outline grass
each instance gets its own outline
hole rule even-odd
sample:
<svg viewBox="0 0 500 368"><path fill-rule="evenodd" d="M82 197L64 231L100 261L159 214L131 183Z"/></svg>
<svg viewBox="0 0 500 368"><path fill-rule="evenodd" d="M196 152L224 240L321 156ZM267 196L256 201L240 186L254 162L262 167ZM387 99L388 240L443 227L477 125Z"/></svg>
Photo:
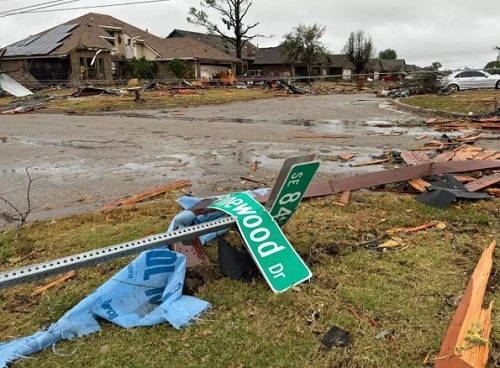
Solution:
<svg viewBox="0 0 500 368"><path fill-rule="evenodd" d="M471 112L474 114L485 114L494 112L495 108L495 100L500 97L500 91L496 90L476 90L474 91L461 91L447 96L429 95L422 95L414 96L404 99L403 102L409 105L425 108L438 110L453 113L459 113L468 114Z"/></svg>
<svg viewBox="0 0 500 368"><path fill-rule="evenodd" d="M213 88L215 89L197 90L188 90L191 94L172 94L167 91L146 91L143 96L144 101L139 103L134 101L135 96L133 92L121 96L111 95L106 95L76 98L56 98L47 102L46 109L49 111L63 111L75 113L81 113L126 110L136 110L156 108L195 106L211 104L217 104L240 101L246 101L258 99L265 99L284 95L274 91L270 91L260 88L237 89ZM49 90L37 92L36 96L54 96L61 97L68 96L74 91ZM8 104L14 101L14 98L8 97L0 98L0 107Z"/></svg>
<svg viewBox="0 0 500 368"><path fill-rule="evenodd" d="M174 367L418 367L429 353L432 359L437 354L455 307L448 305L447 300L462 293L482 251L500 232L500 209L496 201L465 204L444 210L431 208L415 201L412 197L389 194L362 195L354 193L349 207L343 208L333 205L333 197L305 201L283 232L313 271L313 280L280 295L272 294L262 278L250 285L220 277L216 265L216 244L208 244L207 251L214 264L206 274L205 284L196 290L194 295L210 302L214 306L197 323L178 331L167 325L125 330L103 321L101 332L85 338L58 343L56 351L69 356L57 356L49 349L17 363L13 367L57 367L78 366L101 367L149 367L166 365ZM172 217L180 209L170 197L164 202L119 209L109 213L90 213L58 220L31 224L22 229L21 237L16 243L13 229L0 233L0 271L137 238L151 231L163 231ZM29 297L35 285L28 284L5 290L0 295L0 326L3 341L35 332L58 318L127 263L128 258L78 271L78 277L35 297ZM382 236L389 228L417 226L432 220L444 221L448 226L445 230L431 229L413 234L399 235L404 246L397 251L377 252L359 246L361 242ZM500 325L498 275L493 271L486 299L495 301L492 325L490 367L500 364ZM325 349L318 340L334 325L351 332L352 348ZM376 341L375 336L383 330L394 330L394 338ZM364 318L361 323L347 310L353 306ZM443 230L453 233L452 243L445 242ZM239 239L234 232L227 236L235 245ZM500 260L498 250L493 269L499 270ZM379 328L372 327L368 319L377 320ZM319 312L319 319L310 318L314 312Z"/></svg>

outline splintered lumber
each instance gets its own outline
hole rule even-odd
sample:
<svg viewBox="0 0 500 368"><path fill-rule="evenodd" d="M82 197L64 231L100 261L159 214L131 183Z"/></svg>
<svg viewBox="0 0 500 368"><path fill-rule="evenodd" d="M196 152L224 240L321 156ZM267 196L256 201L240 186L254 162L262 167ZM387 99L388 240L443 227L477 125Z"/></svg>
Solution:
<svg viewBox="0 0 500 368"><path fill-rule="evenodd" d="M99 209L101 210L107 210L122 206L134 204L152 198L170 191L182 188L191 185L191 181L187 180L177 180L162 186L156 187L146 191L130 197L119 200L110 204L104 206Z"/></svg>
<svg viewBox="0 0 500 368"><path fill-rule="evenodd" d="M340 159L345 160L346 160L346 161L351 159L356 156L355 155L350 153L346 153L348 154L343 154L339 156Z"/></svg>
<svg viewBox="0 0 500 368"><path fill-rule="evenodd" d="M312 139L331 138L352 138L355 136L353 135L309 135L305 136L294 136L295 139Z"/></svg>
<svg viewBox="0 0 500 368"><path fill-rule="evenodd" d="M420 178L416 178L409 181L408 180L409 185L413 187L415 189L420 192L425 192L427 187L429 187L431 184L428 182Z"/></svg>
<svg viewBox="0 0 500 368"><path fill-rule="evenodd" d="M498 153L493 156L488 159L495 160L500 160L500 153Z"/></svg>
<svg viewBox="0 0 500 368"><path fill-rule="evenodd" d="M339 201L334 203L337 205L342 206L347 206L349 202L350 195L350 191L348 190L343 192Z"/></svg>
<svg viewBox="0 0 500 368"><path fill-rule="evenodd" d="M500 197L500 188L488 188L490 189L486 189L486 193L487 192L490 194L495 196L496 197Z"/></svg>
<svg viewBox="0 0 500 368"><path fill-rule="evenodd" d="M432 162L445 162L451 160L456 154L456 152L454 151L447 151L440 154L433 159Z"/></svg>
<svg viewBox="0 0 500 368"><path fill-rule="evenodd" d="M485 150L474 157L474 160L483 160L491 157L496 154L497 150Z"/></svg>
<svg viewBox="0 0 500 368"><path fill-rule="evenodd" d="M56 286L65 281L74 278L78 274L74 271L70 271L72 272L67 273L61 277L45 285L38 287L32 292L31 296L34 296L42 293L55 286Z"/></svg>
<svg viewBox="0 0 500 368"><path fill-rule="evenodd" d="M435 363L435 368L484 368L487 363L490 345L488 341L491 330L491 315L492 303L486 311L482 309L483 300L493 263L493 254L496 243L494 240L488 248L484 250L474 272L471 277L464 294L444 338L442 346ZM466 340L471 331L479 329L480 338L485 340L483 344L471 344Z"/></svg>
<svg viewBox="0 0 500 368"><path fill-rule="evenodd" d="M431 160L425 152L420 152L404 151L402 152L401 153L401 158L409 165L415 165L423 163L428 162Z"/></svg>
<svg viewBox="0 0 500 368"><path fill-rule="evenodd" d="M366 162L363 162L349 165L352 167L357 167L373 165L379 164L391 161L393 159L391 158L387 158L383 159L379 159Z"/></svg>
<svg viewBox="0 0 500 368"><path fill-rule="evenodd" d="M452 161L459 161L472 159L480 153L478 151L466 150L462 149L462 150L457 151L455 156L452 159Z"/></svg>
<svg viewBox="0 0 500 368"><path fill-rule="evenodd" d="M426 138L428 136L426 135L422 135L414 139L417 140L422 140Z"/></svg>
<svg viewBox="0 0 500 368"><path fill-rule="evenodd" d="M500 173L489 175L476 180L469 183L465 184L465 186L469 191L474 192L481 190L495 184L500 182Z"/></svg>
<svg viewBox="0 0 500 368"><path fill-rule="evenodd" d="M469 176L465 176L453 175L456 180L462 183L468 183L477 180L476 178Z"/></svg>
<svg viewBox="0 0 500 368"><path fill-rule="evenodd" d="M407 233L417 232L423 230L434 227L438 227L442 229L443 229L447 226L443 223L438 221L432 221L430 222L416 227L402 228L396 228L390 229L385 232L388 234L394 234L402 232Z"/></svg>

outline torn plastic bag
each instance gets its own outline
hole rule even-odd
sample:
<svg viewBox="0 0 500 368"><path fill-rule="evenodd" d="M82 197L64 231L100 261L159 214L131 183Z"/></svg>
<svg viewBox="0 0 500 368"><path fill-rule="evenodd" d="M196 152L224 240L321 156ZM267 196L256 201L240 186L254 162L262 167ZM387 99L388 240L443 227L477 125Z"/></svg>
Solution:
<svg viewBox="0 0 500 368"><path fill-rule="evenodd" d="M14 340L8 343L0 344L0 367L53 345L62 339L71 339L87 335L101 329L95 318L98 316L118 325L127 328L141 326L148 326L168 322L175 328L179 328L192 322L201 313L209 308L210 304L196 298L182 295L186 266L185 256L172 252L166 248L160 248L143 253L95 291L63 316L60 320L49 327L47 331L41 331L31 336Z"/></svg>

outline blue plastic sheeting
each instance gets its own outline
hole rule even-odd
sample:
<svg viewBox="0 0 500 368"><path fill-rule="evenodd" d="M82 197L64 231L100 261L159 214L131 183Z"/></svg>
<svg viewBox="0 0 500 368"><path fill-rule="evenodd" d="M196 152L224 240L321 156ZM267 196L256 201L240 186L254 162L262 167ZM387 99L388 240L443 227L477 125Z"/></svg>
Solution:
<svg viewBox="0 0 500 368"><path fill-rule="evenodd" d="M27 337L0 344L0 367L4 367L9 363L52 346L62 339L72 339L88 335L101 329L95 317L100 317L125 328L153 325L166 322L178 329L195 320L197 316L210 307L209 303L196 298L182 295L186 266L186 257L163 247L142 253L133 261L95 291L70 310L57 322L53 324L45 331L41 331ZM222 212L217 212L196 216L191 211L183 211L174 218L168 230L172 230L205 222L224 216ZM185 208L190 208L203 198L182 197L177 201ZM203 236L199 239L204 243L217 237L216 233ZM264 195L269 190L263 189L247 193Z"/></svg>
<svg viewBox="0 0 500 368"><path fill-rule="evenodd" d="M0 367L4 367L8 363L49 347L62 339L71 339L87 335L99 331L100 327L96 320L98 316L118 325L127 328L141 326L149 326L165 322L169 322L174 328L180 328L194 320L201 313L210 307L209 303L196 298L182 295L182 290L185 276L186 262L185 256L171 251L166 248L160 248L143 253L90 295L68 312L57 322L49 327L47 331L39 332L31 336L14 340L8 343L0 344Z"/></svg>

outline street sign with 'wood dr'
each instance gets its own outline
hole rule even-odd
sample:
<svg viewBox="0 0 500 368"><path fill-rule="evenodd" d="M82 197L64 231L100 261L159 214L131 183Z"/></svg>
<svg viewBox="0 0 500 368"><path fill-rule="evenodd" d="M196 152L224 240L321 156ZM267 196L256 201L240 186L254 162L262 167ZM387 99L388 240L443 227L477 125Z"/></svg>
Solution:
<svg viewBox="0 0 500 368"><path fill-rule="evenodd" d="M228 195L213 203L210 208L220 210L236 218L238 227L250 253L264 277L274 292L283 292L295 285L307 280L312 276L311 272L293 248L269 212L265 208L249 195L245 193L237 193Z"/></svg>

